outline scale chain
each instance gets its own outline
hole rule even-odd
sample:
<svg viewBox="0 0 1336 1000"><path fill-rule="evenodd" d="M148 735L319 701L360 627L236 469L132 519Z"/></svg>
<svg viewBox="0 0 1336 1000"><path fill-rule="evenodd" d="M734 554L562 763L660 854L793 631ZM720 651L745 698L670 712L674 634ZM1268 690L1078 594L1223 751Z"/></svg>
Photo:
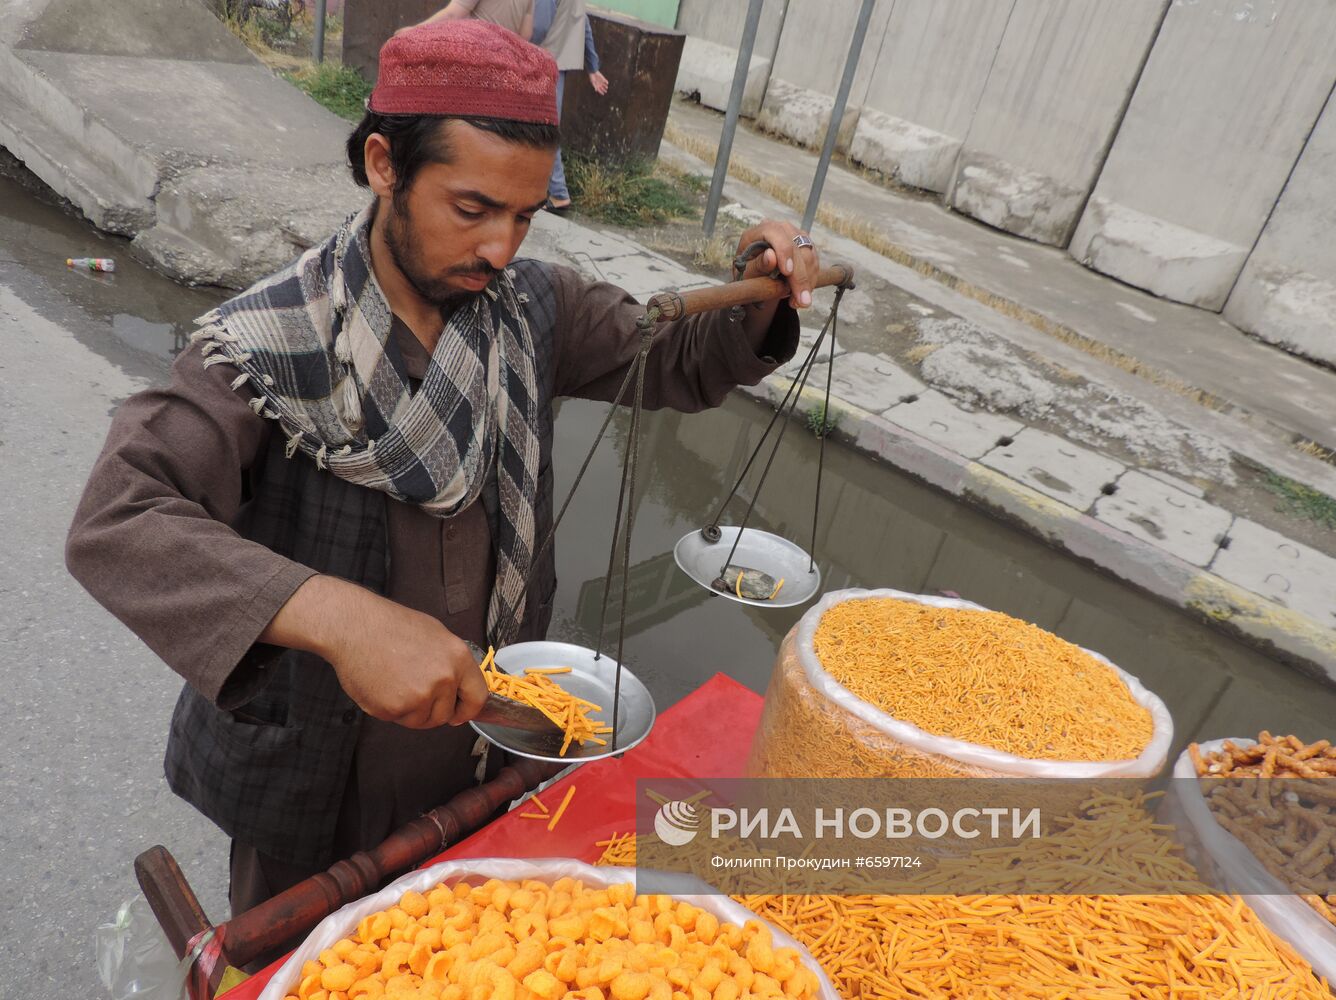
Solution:
<svg viewBox="0 0 1336 1000"><path fill-rule="evenodd" d="M528 593L539 566L541 557L553 542L558 529L611 422L633 381L635 369L631 366L616 394L601 426L548 533L537 548L531 560L529 572L525 579L524 592ZM512 624L516 609L512 606L509 610L505 625ZM498 626L497 633L501 634L505 630Z"/></svg>
<svg viewBox="0 0 1336 1000"><path fill-rule="evenodd" d="M796 409L797 403L806 384L816 357L828 331L833 328L843 290L837 287L835 303L817 339L800 369L798 376L790 386L770 424L782 415L791 418ZM768 459L754 488L745 514L726 560L720 570L720 578L724 577L732 561L774 460L777 455L784 436L792 419L785 419L777 434ZM734 492L740 487L748 469L760 451L771 428L767 427L736 486ZM830 376L833 371L833 349L832 362L828 372L827 399L828 404ZM809 554L809 573L814 557ZM819 493L820 477L819 470L817 487Z"/></svg>
<svg viewBox="0 0 1336 1000"><path fill-rule="evenodd" d="M632 409L627 450L624 456L616 516L603 597L595 659L601 659L608 606L619 542L622 548L621 602L615 666L611 749L616 750L619 733L620 689L629 585L629 562L635 515L634 503L640 429L643 407L644 385L648 354L653 344L653 319L647 315L642 317L637 324L641 333L641 346L632 367L636 387ZM622 517L624 508L626 513L625 533L622 532Z"/></svg>
<svg viewBox="0 0 1336 1000"><path fill-rule="evenodd" d="M612 749L616 750L618 735L618 720L620 705L620 687L629 593L629 570L630 554L636 510L635 499L638 465L638 453L643 407L644 386L648 353L652 343L652 335L646 329L642 333L642 347L638 359L635 400L633 404L630 449L627 521L623 554L622 581L622 591L614 689Z"/></svg>
<svg viewBox="0 0 1336 1000"><path fill-rule="evenodd" d="M793 380L758 441L732 488L720 504L710 524L711 528L717 528L729 502L736 496L762 447L776 423L789 407L791 396L796 407L796 395L800 390L800 385L805 384L808 372L813 364L830 324L830 317L827 321L799 369L798 377Z"/></svg>
<svg viewBox="0 0 1336 1000"><path fill-rule="evenodd" d="M823 475L825 445L830 425L830 401L837 342L838 310L845 289L841 286L836 288L834 301L829 319L830 333L829 356L825 393L823 400L819 432L818 473L816 479L813 508L812 540L809 552L809 575L814 569L819 510Z"/></svg>

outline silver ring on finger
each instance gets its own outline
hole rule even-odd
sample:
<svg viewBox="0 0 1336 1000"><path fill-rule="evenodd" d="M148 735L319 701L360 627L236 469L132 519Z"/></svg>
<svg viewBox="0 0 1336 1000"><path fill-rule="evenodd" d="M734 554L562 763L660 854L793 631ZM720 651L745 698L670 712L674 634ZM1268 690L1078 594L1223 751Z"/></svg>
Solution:
<svg viewBox="0 0 1336 1000"><path fill-rule="evenodd" d="M814 243L807 235L800 233L792 237L792 242L799 248L814 248Z"/></svg>

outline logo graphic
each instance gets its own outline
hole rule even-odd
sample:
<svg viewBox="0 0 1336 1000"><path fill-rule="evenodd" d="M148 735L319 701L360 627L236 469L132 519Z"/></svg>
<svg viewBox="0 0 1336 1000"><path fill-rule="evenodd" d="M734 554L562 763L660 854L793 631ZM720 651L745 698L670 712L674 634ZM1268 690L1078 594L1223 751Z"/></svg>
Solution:
<svg viewBox="0 0 1336 1000"><path fill-rule="evenodd" d="M686 801L676 800L665 803L658 811L654 820L654 830L659 839L668 846L679 847L690 842L699 832L701 817L696 805Z"/></svg>

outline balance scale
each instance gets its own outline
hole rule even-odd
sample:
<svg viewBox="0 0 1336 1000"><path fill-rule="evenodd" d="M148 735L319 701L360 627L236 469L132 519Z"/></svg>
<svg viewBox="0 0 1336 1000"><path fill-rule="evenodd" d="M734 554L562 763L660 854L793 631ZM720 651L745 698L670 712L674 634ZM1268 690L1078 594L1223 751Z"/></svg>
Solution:
<svg viewBox="0 0 1336 1000"><path fill-rule="evenodd" d="M625 753L649 735L656 713L651 695L623 662L630 544L633 531L645 370L657 325L707 311L733 309L786 296L788 286L776 276L749 279L687 292L663 292L651 297L637 324L641 346L547 535L533 556L533 567L550 544L613 417L630 393L631 421L610 548L597 648L547 641L516 643L502 647L494 654L498 667L515 674L531 668L570 667L560 683L571 695L610 708L612 731L605 745L571 746L563 756L549 738L500 725L473 722L472 726L484 739L518 756L557 762L582 762ZM839 304L845 291L853 287L853 271L837 264L819 271L816 287L836 286L835 300L823 326L734 485L708 524L680 538L673 550L676 563L699 586L735 602L765 608L790 608L808 601L819 593L821 578L814 556L795 542L747 524L821 348L830 340L823 414L828 414ZM776 428L769 454L751 492L752 498L739 525L719 523ZM620 556L621 608L614 657L603 651L609 596ZM827 426L819 429L820 453L813 505L812 549L814 553ZM741 274L748 261L770 247L762 241L748 246L733 262L735 274Z"/></svg>

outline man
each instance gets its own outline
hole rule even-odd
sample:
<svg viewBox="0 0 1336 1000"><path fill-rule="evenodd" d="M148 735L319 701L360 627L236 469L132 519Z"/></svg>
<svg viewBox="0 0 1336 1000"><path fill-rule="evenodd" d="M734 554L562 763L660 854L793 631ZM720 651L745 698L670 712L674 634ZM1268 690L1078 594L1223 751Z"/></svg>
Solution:
<svg viewBox="0 0 1336 1000"><path fill-rule="evenodd" d="M599 96L606 96L610 83L602 73L590 23L583 0L535 0L532 41L548 50L557 61L559 72L556 95L557 111L561 114L567 78L577 72L587 72L591 87ZM562 153L558 147L549 184L548 210L562 216L570 209L572 202L566 180Z"/></svg>
<svg viewBox="0 0 1336 1000"><path fill-rule="evenodd" d="M475 18L499 25L527 40L532 37L534 26L534 0L452 0L423 23L470 18Z"/></svg>
<svg viewBox="0 0 1336 1000"><path fill-rule="evenodd" d="M562 395L611 400L637 350L639 304L608 284L587 282L571 269L513 258L545 196L557 139L554 60L514 35L481 21L445 21L411 28L385 44L368 113L347 142L354 177L375 195L369 206L319 247L203 318L196 340L174 363L171 385L134 396L118 412L75 517L66 549L70 572L187 681L174 712L166 757L168 784L230 834L232 911L241 912L349 853L375 845L397 827L476 782L473 737L465 722L478 712L486 688L470 648L543 637L556 581L551 553L535 566L533 553L552 526L552 400ZM692 410L718 405L736 383L755 383L794 354L799 332L793 305L809 305L817 255L791 225L765 221L742 236L772 245L748 274L785 273L792 301L750 307L739 320L715 313L664 326L648 359L645 405Z"/></svg>

